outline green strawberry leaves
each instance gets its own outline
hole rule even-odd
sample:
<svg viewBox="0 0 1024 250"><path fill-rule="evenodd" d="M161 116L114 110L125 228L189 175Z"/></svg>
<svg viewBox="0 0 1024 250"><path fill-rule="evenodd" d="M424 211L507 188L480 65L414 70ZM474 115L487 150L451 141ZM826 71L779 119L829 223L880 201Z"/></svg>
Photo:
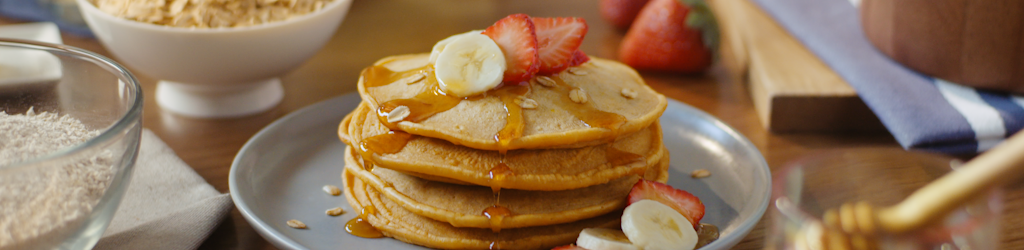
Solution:
<svg viewBox="0 0 1024 250"><path fill-rule="evenodd" d="M718 25L714 15L710 8L704 0L676 0L685 6L689 6L690 10L686 17L685 24L689 27L695 28L701 31L703 43L717 56L719 41L719 34Z"/></svg>

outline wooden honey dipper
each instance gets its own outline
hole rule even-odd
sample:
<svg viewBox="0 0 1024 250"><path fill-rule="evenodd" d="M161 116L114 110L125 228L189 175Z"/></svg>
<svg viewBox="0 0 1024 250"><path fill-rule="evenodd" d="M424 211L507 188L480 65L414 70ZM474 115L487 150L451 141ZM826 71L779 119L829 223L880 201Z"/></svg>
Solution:
<svg viewBox="0 0 1024 250"><path fill-rule="evenodd" d="M1024 133L1018 133L1000 144L963 165L955 171L949 173L917 190L901 202L893 206L876 208L863 201L843 204L837 209L829 209L823 215L824 227L809 227L819 231L814 233L821 236L829 242L821 247L832 250L847 249L878 249L874 235L881 233L899 234L913 231L939 221L956 208L994 187L1001 186L1024 173ZM801 235L806 237L806 231Z"/></svg>

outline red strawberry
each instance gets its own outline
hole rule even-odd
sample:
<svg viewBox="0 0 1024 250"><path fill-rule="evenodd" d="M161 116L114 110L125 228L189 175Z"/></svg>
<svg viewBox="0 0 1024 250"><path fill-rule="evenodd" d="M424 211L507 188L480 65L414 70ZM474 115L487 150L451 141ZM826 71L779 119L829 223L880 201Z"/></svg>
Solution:
<svg viewBox="0 0 1024 250"><path fill-rule="evenodd" d="M576 50L573 54L573 56L569 63L569 67L577 66L582 64L585 63L591 59L583 52L579 50Z"/></svg>
<svg viewBox="0 0 1024 250"><path fill-rule="evenodd" d="M584 248L574 245L570 244L572 245L569 245L559 246L552 249L553 250L586 250L588 249Z"/></svg>
<svg viewBox="0 0 1024 250"><path fill-rule="evenodd" d="M529 80L535 75L539 68L538 44L535 25L527 14L512 14L498 21L481 33L493 39L504 53L507 67L503 77L503 82L517 82Z"/></svg>
<svg viewBox="0 0 1024 250"><path fill-rule="evenodd" d="M640 70L668 71L688 73L700 72L711 66L713 55L711 46L717 45L717 28L709 8L701 1L694 1L694 5L688 6L681 3L677 0L651 0L642 10L623 40L619 53L620 60L633 67Z"/></svg>
<svg viewBox="0 0 1024 250"><path fill-rule="evenodd" d="M695 196L685 191L674 188L666 184L642 179L634 185L628 196L628 203L631 204L646 199L657 201L662 203L674 209L679 212L691 222L697 228L699 222L703 217L705 212L705 208L701 201Z"/></svg>
<svg viewBox="0 0 1024 250"><path fill-rule="evenodd" d="M569 67L570 61L582 42L587 31L588 27L584 19L576 17L556 17L554 18L534 18L532 19L536 27L536 31L539 51L540 65L539 74L551 74L559 72Z"/></svg>
<svg viewBox="0 0 1024 250"><path fill-rule="evenodd" d="M628 29L640 11L649 0L601 0L599 4L600 13L604 18L612 23L617 29Z"/></svg>

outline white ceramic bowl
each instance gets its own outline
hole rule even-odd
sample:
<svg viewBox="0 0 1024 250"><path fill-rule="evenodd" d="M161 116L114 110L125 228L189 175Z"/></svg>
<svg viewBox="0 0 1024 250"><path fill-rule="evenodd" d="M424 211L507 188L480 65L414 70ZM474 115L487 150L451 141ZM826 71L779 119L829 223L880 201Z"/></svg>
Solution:
<svg viewBox="0 0 1024 250"><path fill-rule="evenodd" d="M180 114L197 117L228 117L241 116L260 112L275 106L283 96L283 90L277 77L297 67L313 55L330 39L348 10L352 0L334 0L318 11L283 21L247 27L201 29L163 26L123 19L101 11L87 0L77 0L84 18L96 36L109 51L123 63L144 74L160 79L157 89L157 101L162 108Z"/></svg>

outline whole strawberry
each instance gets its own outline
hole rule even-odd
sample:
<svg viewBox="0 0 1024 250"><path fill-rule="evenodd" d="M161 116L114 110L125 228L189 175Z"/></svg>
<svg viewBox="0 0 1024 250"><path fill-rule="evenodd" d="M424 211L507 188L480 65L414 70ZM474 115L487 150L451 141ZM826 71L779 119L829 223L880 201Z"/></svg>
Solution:
<svg viewBox="0 0 1024 250"><path fill-rule="evenodd" d="M600 0L599 7L602 17L612 23L612 25L619 29L624 30L630 27L630 26L634 21L640 11L649 0Z"/></svg>
<svg viewBox="0 0 1024 250"><path fill-rule="evenodd" d="M619 51L619 57L621 61L639 70L664 71L688 73L702 72L709 67L713 59L713 49L717 44L717 27L712 14L704 2L700 0L651 0L641 11L624 38Z"/></svg>

